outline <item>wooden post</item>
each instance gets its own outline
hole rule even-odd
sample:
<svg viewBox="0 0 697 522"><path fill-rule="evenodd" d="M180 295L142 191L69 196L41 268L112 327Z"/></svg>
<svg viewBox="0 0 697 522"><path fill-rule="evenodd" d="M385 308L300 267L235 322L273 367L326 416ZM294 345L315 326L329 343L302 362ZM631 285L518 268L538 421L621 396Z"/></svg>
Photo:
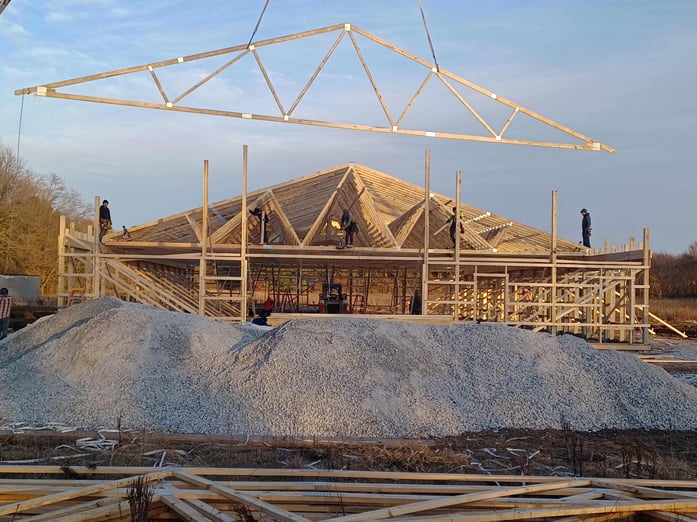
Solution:
<svg viewBox="0 0 697 522"><path fill-rule="evenodd" d="M65 284L65 235L66 219L64 215L61 215L59 219L58 253L58 266L57 289L57 307L60 308L65 306L66 302L65 296L61 295L65 290L66 285Z"/></svg>
<svg viewBox="0 0 697 522"><path fill-rule="evenodd" d="M556 304L557 300L557 191L553 189L552 194L551 225L551 252L550 256L551 268L551 324L550 331L553 335L557 335L557 328L556 324L557 318L557 308Z"/></svg>
<svg viewBox="0 0 697 522"><path fill-rule="evenodd" d="M642 283L643 287L643 322L645 325L649 325L649 300L650 284L649 275L651 259L651 254L649 246L649 229L645 228L643 231L643 279ZM644 325L642 340L644 344L649 344L649 327Z"/></svg>
<svg viewBox="0 0 697 522"><path fill-rule="evenodd" d="M72 258L67 264L67 286L66 291L70 294L74 288L75 276L74 278L75 265ZM72 235L75 231L75 224L72 220L69 225L68 233ZM88 223L87 229L87 233L88 237L92 237L93 225ZM88 271L88 263L90 258L90 254L88 253L85 259L85 270ZM69 253L73 253L75 248L68 248ZM93 271L90 279L92 282L93 275ZM87 290L86 288L83 290Z"/></svg>
<svg viewBox="0 0 697 522"><path fill-rule="evenodd" d="M101 242L99 236L101 231L99 218L100 196L95 196L94 201L94 219L93 223L94 227L92 264L93 282L93 297L96 298L101 297L100 257L99 254L101 250ZM87 289L83 287L83 291L87 292Z"/></svg>
<svg viewBox="0 0 697 522"><path fill-rule="evenodd" d="M456 173L456 200L455 225L455 286L455 302L453 310L453 320L457 321L459 317L460 287L460 213L461 191L461 172L459 169Z"/></svg>
<svg viewBox="0 0 697 522"><path fill-rule="evenodd" d="M207 265L206 257L207 255L207 244L209 236L208 223L208 160L204 160L203 183L202 227L201 234L201 257L199 271L199 314L205 316L205 299L206 287Z"/></svg>
<svg viewBox="0 0 697 522"><path fill-rule="evenodd" d="M241 233L240 254L241 286L241 290L240 315L241 321L247 321L247 315L248 306L247 295L247 274L248 270L247 247L247 219L248 215L247 208L247 191L248 147L245 143L243 147L242 190L242 205L241 207L242 217L241 221L242 225Z"/></svg>
<svg viewBox="0 0 697 522"><path fill-rule="evenodd" d="M427 315L428 289L428 280L430 276L429 266L429 252L430 244L429 240L430 228L430 149L427 148L425 152L425 179L424 212L424 253L422 269L421 291L422 307L421 315Z"/></svg>

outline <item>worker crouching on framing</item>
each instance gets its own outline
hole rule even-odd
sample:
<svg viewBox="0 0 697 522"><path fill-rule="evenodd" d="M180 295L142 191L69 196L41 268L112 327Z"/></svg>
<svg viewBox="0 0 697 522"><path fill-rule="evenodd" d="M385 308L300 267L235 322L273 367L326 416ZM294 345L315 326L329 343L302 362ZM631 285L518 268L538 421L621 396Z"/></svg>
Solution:
<svg viewBox="0 0 697 522"><path fill-rule="evenodd" d="M253 319L251 323L259 325L268 326L267 319L271 314L274 308L275 300L271 297L269 295L264 303L262 310L259 312L259 316Z"/></svg>
<svg viewBox="0 0 697 522"><path fill-rule="evenodd" d="M265 210L261 208L257 207L249 211L251 215L255 216L259 218L259 224L260 244L265 244L268 240L267 236L268 230L268 226L269 218Z"/></svg>

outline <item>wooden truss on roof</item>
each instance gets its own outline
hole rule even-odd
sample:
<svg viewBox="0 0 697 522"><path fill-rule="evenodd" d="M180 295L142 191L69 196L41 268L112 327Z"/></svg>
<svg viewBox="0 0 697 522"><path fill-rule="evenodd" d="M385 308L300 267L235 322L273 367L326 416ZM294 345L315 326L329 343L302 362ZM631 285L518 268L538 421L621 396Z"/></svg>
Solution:
<svg viewBox="0 0 697 522"><path fill-rule="evenodd" d="M373 253L418 251L423 248L426 207L423 188L359 164L349 163L253 192L247 195L247 207L263 209L269 218L269 236L266 244L276 249L304 249L335 247L342 233L339 222L343 209L348 209L358 225L355 247ZM463 251L514 253L545 252L549 245L549 234L470 205L461 204L462 226L460 237ZM132 228L126 240L119 231L105 236L105 244L129 250L179 245L180 250L197 248L202 239L203 209L199 208ZM208 205L207 212L208 244L210 248L219 250L240 244L244 225L251 244L260 244L260 230L255 216L243 221L241 196ZM429 205L429 248L449 250L453 247L447 228L454 202L445 195L432 193ZM579 253L578 244L568 240L558 239L559 252Z"/></svg>
<svg viewBox="0 0 697 522"><path fill-rule="evenodd" d="M194 113L264 121L427 137L572 149L616 152L612 148L541 115L474 83L462 78L351 24L346 23L231 47L124 68L26 88L15 91L16 96L34 93L40 96L188 113ZM384 114L384 125L370 125L358 122L342 123L311 119L301 116L300 104L339 45L347 36L350 41L370 83ZM277 114L256 114L249 112L224 110L217 108L188 106L183 103L185 98L225 72L251 53L278 108ZM332 32L339 34L307 82L292 100L283 101L262 58L261 48ZM425 71L422 82L398 115L390 111L384 94L370 69L357 37L363 37L423 67ZM483 131L481 135L433 130L403 129L402 124L431 81L440 82L463 109L463 122L475 120ZM155 103L129 99L102 97L91 95L63 92L61 88L122 76L144 73L149 74L161 96L163 102ZM158 75L158 70L196 61L201 61L228 54L231 58L221 66L213 69L181 92L174 93ZM520 119L521 115L534 120L574 139L572 143L556 142L506 137ZM510 111L505 121L496 122L476 109L471 98L479 96L507 107Z"/></svg>

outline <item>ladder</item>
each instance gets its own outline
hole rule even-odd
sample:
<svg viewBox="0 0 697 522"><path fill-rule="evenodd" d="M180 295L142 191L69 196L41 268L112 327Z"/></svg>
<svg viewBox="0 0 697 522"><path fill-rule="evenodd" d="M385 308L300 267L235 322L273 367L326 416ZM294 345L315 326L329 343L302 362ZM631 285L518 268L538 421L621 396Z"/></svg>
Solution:
<svg viewBox="0 0 697 522"><path fill-rule="evenodd" d="M80 288L76 289L73 289L70 293L67 303L68 308L69 307L75 304L80 304L83 300L83 290Z"/></svg>
<svg viewBox="0 0 697 522"><path fill-rule="evenodd" d="M297 313L297 308L295 304L295 297L291 294L290 290L284 290L282 294L281 299L280 311L283 313L291 312L289 313Z"/></svg>

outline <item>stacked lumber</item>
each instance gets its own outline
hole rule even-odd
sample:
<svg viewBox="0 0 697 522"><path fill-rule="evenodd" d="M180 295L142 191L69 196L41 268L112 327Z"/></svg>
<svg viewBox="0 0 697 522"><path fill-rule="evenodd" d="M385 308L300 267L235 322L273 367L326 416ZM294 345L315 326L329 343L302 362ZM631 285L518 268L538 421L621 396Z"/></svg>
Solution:
<svg viewBox="0 0 697 522"><path fill-rule="evenodd" d="M278 520L286 522L320 521L347 522L388 519L428 521L460 519L473 521L562 519L567 520L606 520L632 517L638 514L656 520L692 520L697 513L697 482L536 476L485 475L302 469L154 468L119 467L75 468L39 466L1 466L0 475L0 520L65 521L109 521L132 520L130 504L142 503L144 487L152 493L147 508L147 520L229 521Z"/></svg>

